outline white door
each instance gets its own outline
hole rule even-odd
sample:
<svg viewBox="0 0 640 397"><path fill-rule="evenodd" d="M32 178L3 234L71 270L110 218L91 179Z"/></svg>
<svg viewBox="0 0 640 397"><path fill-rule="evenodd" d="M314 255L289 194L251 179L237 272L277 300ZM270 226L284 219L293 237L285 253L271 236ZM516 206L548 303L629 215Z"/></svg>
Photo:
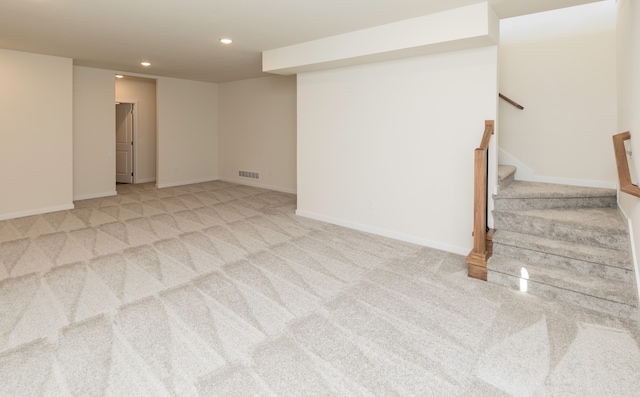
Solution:
<svg viewBox="0 0 640 397"><path fill-rule="evenodd" d="M129 103L120 103L116 105L116 147L115 151L116 165L116 182L123 183L133 183L133 104Z"/></svg>

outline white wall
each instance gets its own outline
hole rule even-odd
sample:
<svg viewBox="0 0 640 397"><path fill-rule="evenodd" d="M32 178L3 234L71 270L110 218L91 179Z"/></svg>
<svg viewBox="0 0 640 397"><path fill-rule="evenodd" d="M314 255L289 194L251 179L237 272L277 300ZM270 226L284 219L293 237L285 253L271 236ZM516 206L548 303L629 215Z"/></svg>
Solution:
<svg viewBox="0 0 640 397"><path fill-rule="evenodd" d="M156 171L156 181L158 187L165 187L214 180L218 178L218 84L170 78L157 78L157 135L158 155Z"/></svg>
<svg viewBox="0 0 640 397"><path fill-rule="evenodd" d="M472 246L473 212L473 154L480 141L484 128L484 121L497 118L497 46L487 47L332 70L298 74L298 121L297 164L298 214L384 235L439 248L466 255Z"/></svg>
<svg viewBox="0 0 640 397"><path fill-rule="evenodd" d="M73 183L72 154L72 59L4 50L0 50L0 120L2 120L0 154L0 184L2 191L0 195L0 220L9 218L72 208Z"/></svg>
<svg viewBox="0 0 640 397"><path fill-rule="evenodd" d="M633 0L618 0L618 28L617 32L618 40L618 103L618 123L616 133L630 131L632 135L631 141L633 152L640 153L640 111L640 76L637 72L640 68L640 4ZM640 163L636 154L633 159L636 175L640 175Z"/></svg>
<svg viewBox="0 0 640 397"><path fill-rule="evenodd" d="M152 79L126 76L125 78L115 80L116 101L121 102L128 102L135 103L135 116L136 136L134 142L134 179L135 183L151 182L156 180L156 80Z"/></svg>
<svg viewBox="0 0 640 397"><path fill-rule="evenodd" d="M157 79L157 126L156 184L161 187L173 186L217 179L217 84L146 75L133 75L138 78ZM115 160L108 154L113 152L115 145L115 75L119 71L75 67L74 72L75 91L78 96L74 98L75 122L73 157L81 160L74 167L74 177L77 183L74 187L74 194L79 198L99 197L115 193Z"/></svg>
<svg viewBox="0 0 640 397"><path fill-rule="evenodd" d="M75 200L115 195L115 159L114 155L115 143L115 111L114 72L107 70L74 66L73 71L73 195Z"/></svg>
<svg viewBox="0 0 640 397"><path fill-rule="evenodd" d="M232 182L264 187L275 190L296 193L296 76L274 76L219 84L219 156L220 178ZM241 178L237 175L239 170L260 172L260 180Z"/></svg>
<svg viewBox="0 0 640 397"><path fill-rule="evenodd" d="M618 118L617 133L621 132L630 131L631 135L631 147L634 154L631 158L630 165L635 175L640 175L640 161L637 153L640 153L640 108L640 77L637 72L640 68L640 3L635 0L618 0ZM640 288L640 269L638 265L638 253L640 253L640 198L619 192L619 203L622 210L629 217L637 285Z"/></svg>
<svg viewBox="0 0 640 397"><path fill-rule="evenodd" d="M616 131L616 45L615 24L616 4L611 0L581 6L501 20L500 63L500 91L523 105L525 109L521 111L500 100L500 148L513 158L501 157L501 162L520 166L516 178L521 179L606 187L615 187L616 173L610 136Z"/></svg>

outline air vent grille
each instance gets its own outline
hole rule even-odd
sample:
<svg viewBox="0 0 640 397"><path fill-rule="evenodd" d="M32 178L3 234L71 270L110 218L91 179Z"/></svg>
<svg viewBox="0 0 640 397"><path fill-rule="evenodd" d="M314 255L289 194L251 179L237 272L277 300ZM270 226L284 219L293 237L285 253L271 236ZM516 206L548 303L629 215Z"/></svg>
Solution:
<svg viewBox="0 0 640 397"><path fill-rule="evenodd" d="M258 172L247 171L239 170L239 171L238 175L241 177L255 179L260 179L260 173Z"/></svg>

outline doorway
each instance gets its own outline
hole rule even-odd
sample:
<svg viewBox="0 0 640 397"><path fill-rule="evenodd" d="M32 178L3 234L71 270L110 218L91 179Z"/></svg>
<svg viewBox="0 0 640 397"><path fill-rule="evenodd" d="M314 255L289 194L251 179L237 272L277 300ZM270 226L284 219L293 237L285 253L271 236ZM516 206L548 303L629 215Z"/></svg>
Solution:
<svg viewBox="0 0 640 397"><path fill-rule="evenodd" d="M134 179L133 157L134 155L134 103L116 103L116 146L115 150L116 168L116 183L133 183Z"/></svg>
<svg viewBox="0 0 640 397"><path fill-rule="evenodd" d="M131 171L125 169L126 161L120 161L119 167L116 178L116 183L126 176L127 181L131 178L132 182L124 182L134 184L154 182L156 178L157 139L156 134L156 127L157 123L156 116L156 80L135 76L122 75L116 79L115 101L120 104L132 104L132 125L127 123L132 129L132 138L128 145L132 150L131 155L126 158L131 160ZM122 115L126 115L126 111L122 111ZM126 157L121 153L121 157Z"/></svg>

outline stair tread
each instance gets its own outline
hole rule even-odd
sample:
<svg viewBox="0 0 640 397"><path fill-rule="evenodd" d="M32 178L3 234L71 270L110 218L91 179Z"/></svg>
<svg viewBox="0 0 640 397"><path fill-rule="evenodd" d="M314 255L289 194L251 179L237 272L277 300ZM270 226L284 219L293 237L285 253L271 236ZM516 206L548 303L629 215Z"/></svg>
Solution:
<svg viewBox="0 0 640 397"><path fill-rule="evenodd" d="M527 285L527 293L553 300L558 300L609 315L623 319L636 319L638 311L637 307L584 294L548 285L531 280ZM494 284L501 285L508 288L522 291L522 284L519 277L504 273L488 271L488 281Z"/></svg>
<svg viewBox="0 0 640 397"><path fill-rule="evenodd" d="M572 259L576 259L582 261L630 270L634 269L632 258L627 251L622 251L600 247L553 239L501 229L495 231L493 238L493 243L508 245L515 247L521 247L529 250L541 252Z"/></svg>
<svg viewBox="0 0 640 397"><path fill-rule="evenodd" d="M616 197L617 193L615 189L598 188L535 182L523 181L515 180L501 191L498 195L493 198L498 199L516 199L539 198L576 198L599 197Z"/></svg>
<svg viewBox="0 0 640 397"><path fill-rule="evenodd" d="M639 305L633 274L634 266L629 249L629 238L627 221L616 206L617 190L523 181L512 181L494 196L494 223L496 230L493 236L494 254L487 263L488 279L496 283L517 289L520 283L522 267L528 271L529 290L532 294L568 301L582 306L616 315L626 315Z"/></svg>
<svg viewBox="0 0 640 397"><path fill-rule="evenodd" d="M521 269L524 268L528 271L529 280L535 282L561 289L580 293L586 295L632 306L637 308L638 302L633 285L616 282L586 274L575 273L558 268L550 267L540 264L533 264L522 262L514 258L498 255L494 255L489 259L488 266L488 271L506 274L516 277L521 277Z"/></svg>
<svg viewBox="0 0 640 397"><path fill-rule="evenodd" d="M571 208L567 209L563 208L545 209L517 210L494 210L494 213L510 214L519 217L529 217L561 223L573 226L579 229L594 229L608 231L614 233L627 234L627 224L617 208L602 207L600 208Z"/></svg>
<svg viewBox="0 0 640 397"><path fill-rule="evenodd" d="M517 168L515 166L507 165L498 165L498 181L501 181L507 178L516 172Z"/></svg>

